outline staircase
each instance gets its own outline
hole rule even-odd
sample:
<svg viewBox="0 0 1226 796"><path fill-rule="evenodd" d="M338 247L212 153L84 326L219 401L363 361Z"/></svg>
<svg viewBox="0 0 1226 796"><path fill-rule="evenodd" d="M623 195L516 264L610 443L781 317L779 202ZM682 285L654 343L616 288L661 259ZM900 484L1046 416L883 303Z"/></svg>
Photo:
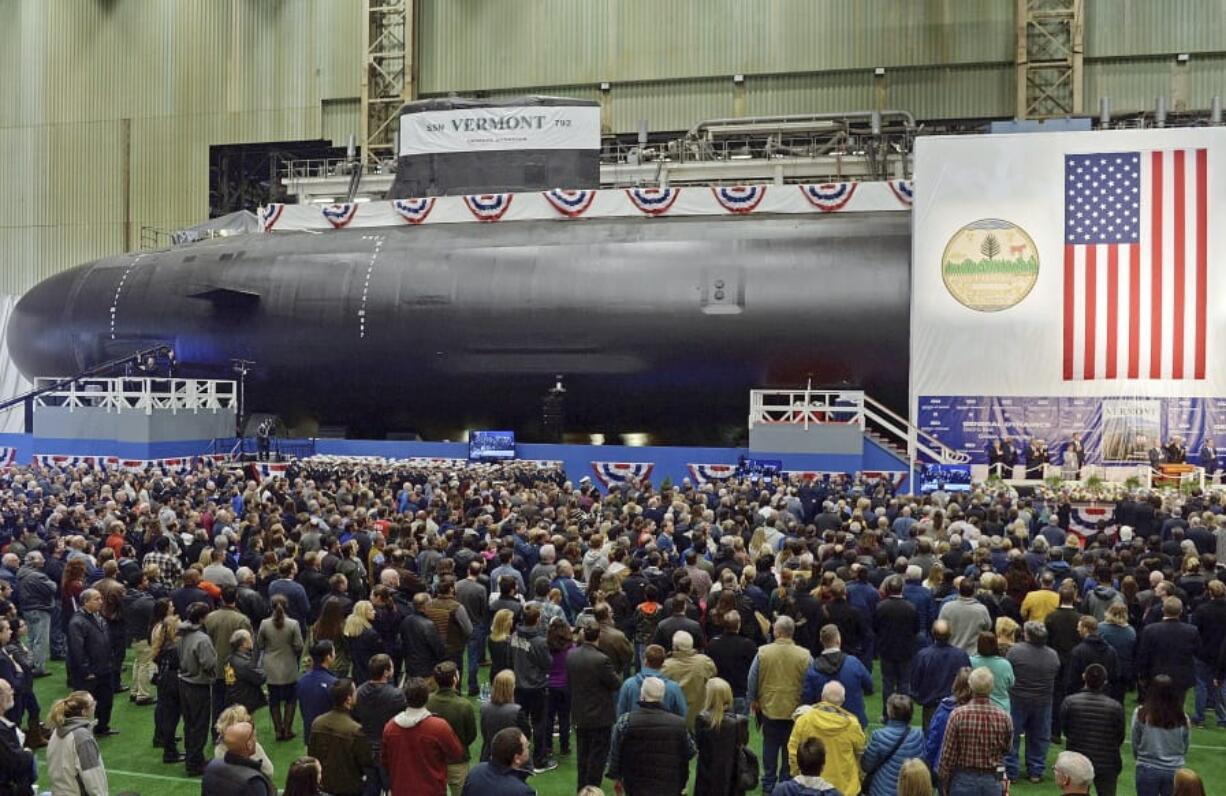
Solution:
<svg viewBox="0 0 1226 796"><path fill-rule="evenodd" d="M906 419L862 391L805 389L801 390L752 390L749 423L751 431L755 425L788 425L807 431L812 427L858 427L862 434L909 466L927 464L962 465L970 462L971 454L951 448L934 436L913 425Z"/></svg>

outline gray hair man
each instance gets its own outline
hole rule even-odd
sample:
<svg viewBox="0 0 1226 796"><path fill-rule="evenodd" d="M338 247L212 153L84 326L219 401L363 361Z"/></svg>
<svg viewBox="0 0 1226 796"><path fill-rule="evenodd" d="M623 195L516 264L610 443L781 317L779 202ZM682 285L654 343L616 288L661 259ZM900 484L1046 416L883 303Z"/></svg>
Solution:
<svg viewBox="0 0 1226 796"><path fill-rule="evenodd" d="M1063 751L1058 756L1053 766L1054 779L1062 794L1089 794L1090 788L1094 781L1095 775L1094 768L1091 762L1086 756L1076 752L1068 751Z"/></svg>
<svg viewBox="0 0 1226 796"><path fill-rule="evenodd" d="M751 711L759 717L762 731L762 786L764 792L770 792L777 781L788 779L791 775L786 748L793 729L793 714L802 703L802 688L804 679L812 661L809 651L794 643L795 623L790 617L780 616L774 623L774 641L760 648L751 665L747 683L747 694Z"/></svg>

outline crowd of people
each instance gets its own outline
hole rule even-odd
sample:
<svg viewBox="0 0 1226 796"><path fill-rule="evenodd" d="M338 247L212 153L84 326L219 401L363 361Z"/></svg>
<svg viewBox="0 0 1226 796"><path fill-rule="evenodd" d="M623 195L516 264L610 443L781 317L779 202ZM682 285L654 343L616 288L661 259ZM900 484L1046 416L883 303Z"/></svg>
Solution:
<svg viewBox="0 0 1226 796"><path fill-rule="evenodd" d="M437 467L306 461L269 480L238 468L204 466L187 473L12 468L0 475L0 772L12 794L32 794L38 776L33 750L47 746L45 778L54 794L107 794L105 755L117 695L151 709L151 744L213 794L472 796L534 793L532 779L573 753L578 794L644 794L854 796L1000 794L1009 781L1051 782L1064 793L1114 794L1129 746L1138 796L1204 794L1204 784L1186 765L1191 729L1212 720L1226 729L1226 591L1217 563L1226 561L1226 520L1217 494L1137 493L1120 500L1113 520L1091 539L1068 534L1068 502L981 485L964 494L896 495L885 481L738 478L703 484L620 483L607 490L532 463ZM300 739L307 753L286 772L275 771L252 719L267 707L277 744ZM52 660L66 660L66 693L43 713L33 686ZM870 716L866 701L881 684L881 716ZM1050 745L1064 745L1049 771Z"/></svg>

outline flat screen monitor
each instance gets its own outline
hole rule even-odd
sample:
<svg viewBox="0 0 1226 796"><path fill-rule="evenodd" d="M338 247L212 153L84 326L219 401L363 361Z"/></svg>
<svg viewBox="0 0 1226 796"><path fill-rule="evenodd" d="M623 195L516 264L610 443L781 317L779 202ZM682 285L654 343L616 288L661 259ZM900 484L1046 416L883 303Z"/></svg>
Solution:
<svg viewBox="0 0 1226 796"><path fill-rule="evenodd" d="M941 489L947 492L954 492L969 491L971 487L970 465L934 465L924 467L921 483L921 492L926 494Z"/></svg>
<svg viewBox="0 0 1226 796"><path fill-rule="evenodd" d="M511 431L472 431L469 436L469 443L470 447L469 456L470 460L483 461L512 460L516 458L516 450L515 433Z"/></svg>

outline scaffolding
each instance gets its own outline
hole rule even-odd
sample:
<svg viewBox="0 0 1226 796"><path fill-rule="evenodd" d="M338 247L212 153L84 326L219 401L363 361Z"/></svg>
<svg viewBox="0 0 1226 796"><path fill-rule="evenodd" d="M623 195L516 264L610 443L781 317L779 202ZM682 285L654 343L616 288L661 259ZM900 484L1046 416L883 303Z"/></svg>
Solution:
<svg viewBox="0 0 1226 796"><path fill-rule="evenodd" d="M1043 119L1069 116L1083 112L1083 60L1084 0L1017 0L1016 91L1016 116L1020 119Z"/></svg>
<svg viewBox="0 0 1226 796"><path fill-rule="evenodd" d="M413 64L414 18L415 5L413 0L363 0L364 19L363 32L364 63L361 81L360 143L362 160L370 166L394 158L399 111L404 103L414 98L416 91Z"/></svg>

